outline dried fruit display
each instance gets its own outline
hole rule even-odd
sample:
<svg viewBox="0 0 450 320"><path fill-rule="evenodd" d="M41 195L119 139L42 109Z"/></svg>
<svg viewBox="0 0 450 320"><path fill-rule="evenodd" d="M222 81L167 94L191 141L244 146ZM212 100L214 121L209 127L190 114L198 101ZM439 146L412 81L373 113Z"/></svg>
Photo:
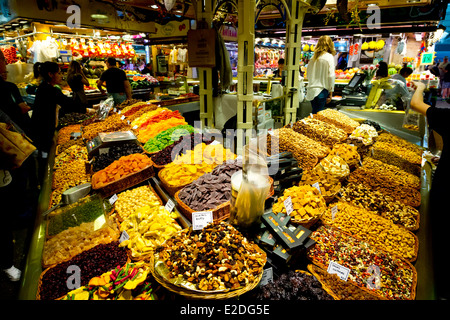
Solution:
<svg viewBox="0 0 450 320"><path fill-rule="evenodd" d="M296 132L290 128L281 128L274 131L277 132L281 135L284 135L296 142L299 148L303 148L307 152L311 153L320 159L326 156L331 152L330 148L304 135Z"/></svg>
<svg viewBox="0 0 450 320"><path fill-rule="evenodd" d="M390 133L386 132L381 132L377 138L377 142L386 142L391 144L392 145L404 148L409 150L415 153L416 155L421 156L423 152L423 150L418 146L402 138Z"/></svg>
<svg viewBox="0 0 450 320"><path fill-rule="evenodd" d="M282 196L278 198L277 202L274 204L272 209L274 213L287 213L284 201L290 197L292 202L293 211L289 215L293 218L290 220L299 223L307 222L308 220L320 217L326 209L326 202L318 190L314 187L307 185L303 185L301 186L296 186L289 188L284 191Z"/></svg>
<svg viewBox="0 0 450 320"><path fill-rule="evenodd" d="M420 177L421 171L421 165L422 157L415 152L408 149L404 147L389 142L377 141L373 146L371 152L371 156L372 158L397 167L404 171L414 175Z"/></svg>
<svg viewBox="0 0 450 320"><path fill-rule="evenodd" d="M332 148L334 144L345 141L347 137L347 135L345 131L333 125L323 121L313 118L308 117L300 120L293 124L292 129L297 132L305 135L312 139L324 144L331 148Z"/></svg>
<svg viewBox="0 0 450 320"><path fill-rule="evenodd" d="M109 226L105 226L101 228L97 227L95 222L86 222L78 226L69 228L59 233L45 242L42 255L42 265L46 267L57 264L61 262L69 259L84 251L88 250L93 247L101 243L107 243L118 240L119 236L118 230Z"/></svg>
<svg viewBox="0 0 450 320"><path fill-rule="evenodd" d="M417 278L417 273L414 267L407 261L395 255L374 247L363 241L350 236L334 228L327 226L321 226L309 236L317 242L308 252L308 258L325 269L331 261L350 269L347 281L351 281L361 287L366 288L369 286L374 293L391 300L413 300L415 297L415 289ZM379 274L376 274L376 267L379 268ZM375 271L370 272L371 268ZM376 285L379 280L379 286Z"/></svg>
<svg viewBox="0 0 450 320"><path fill-rule="evenodd" d="M210 173L206 173L182 189L178 196L181 201L194 211L204 211L212 209L230 200L231 198L231 176L236 172L242 169L242 161L238 160L230 161L217 167Z"/></svg>
<svg viewBox="0 0 450 320"><path fill-rule="evenodd" d="M39 298L42 300L53 300L58 299L66 295L70 290L67 285L68 271L73 272L72 266L80 267L80 286L87 285L92 278L114 269L115 267L124 265L128 258L126 249L118 247L119 242L112 242L107 244L100 244L90 249L79 254L71 259L44 270L41 275L40 284L38 291Z"/></svg>
<svg viewBox="0 0 450 320"><path fill-rule="evenodd" d="M181 282L193 290L210 291L223 291L239 289L255 281L261 274L266 261L266 254L256 245L248 240L230 224L216 221L197 231L193 231L192 228L182 230L165 242L163 246L157 248L155 256L156 263L155 268L158 272L166 271L162 276L171 282Z"/></svg>
<svg viewBox="0 0 450 320"><path fill-rule="evenodd" d="M142 147L136 143L132 142L118 145L112 145L109 149L107 153L102 153L95 156L93 161L92 168L93 172L99 171L105 168L123 156L126 156L137 153L143 153L144 151Z"/></svg>
<svg viewBox="0 0 450 320"><path fill-rule="evenodd" d="M71 124L73 125L69 125L62 128L58 131L57 144L60 145L64 144L71 140L71 133L74 132L81 132L81 125L79 124Z"/></svg>
<svg viewBox="0 0 450 320"><path fill-rule="evenodd" d="M191 134L195 131L194 127L187 125L179 125L174 127L173 127L158 133L155 137L148 139L144 146L144 148L147 152L152 153L160 151L177 141L182 137L187 136Z"/></svg>
<svg viewBox="0 0 450 320"><path fill-rule="evenodd" d="M98 189L112 182L117 181L132 174L140 171L150 166L151 166L151 161L146 155L142 154L133 154L126 156L124 156L115 161L107 167L95 173L92 177L92 185L93 189Z"/></svg>
<svg viewBox="0 0 450 320"><path fill-rule="evenodd" d="M372 190L368 187L362 184L349 183L340 189L340 199L343 201L349 202L366 210L379 215L393 222L394 223L402 226L409 230L414 231L418 229L419 225L419 212L418 210L399 201L394 199L389 195L384 194L378 191Z"/></svg>
<svg viewBox="0 0 450 320"><path fill-rule="evenodd" d="M114 114L109 116L105 120L98 122L94 122L82 127L83 135L82 133L82 138L89 141L98 136L99 133L105 132L124 131L129 129L131 127L127 123L121 120L121 116L118 114Z"/></svg>
<svg viewBox="0 0 450 320"><path fill-rule="evenodd" d="M307 170L303 172L299 185L309 185L313 186L317 183L319 187L321 195L323 196L326 202L330 201L339 191L341 187L341 184L337 178L329 173L324 171L318 167L311 170Z"/></svg>
<svg viewBox="0 0 450 320"><path fill-rule="evenodd" d="M334 145L330 153L332 155L336 155L340 157L346 162L349 167L353 167L358 164L361 158L357 150L357 147L346 143L341 143Z"/></svg>
<svg viewBox="0 0 450 320"><path fill-rule="evenodd" d="M418 240L416 236L411 232L402 227L395 224L391 221L380 216L372 213L360 207L352 205L347 202L338 202L329 206L329 207L321 217L323 223L340 229L345 232L374 246L408 260L413 261L417 258ZM332 207L337 206L337 212L332 213Z"/></svg>
<svg viewBox="0 0 450 320"><path fill-rule="evenodd" d="M296 300L310 300L314 301L319 300L334 300L322 287L321 283L313 275L301 272L288 271L290 272L282 274L278 279L263 286L258 289L256 295L256 300L281 300L285 301Z"/></svg>
<svg viewBox="0 0 450 320"><path fill-rule="evenodd" d="M350 170L349 166L345 161L344 159L339 156L331 154L330 154L319 162L318 167L319 168L328 173L334 177L339 180L343 180L344 179L350 174Z"/></svg>
<svg viewBox="0 0 450 320"><path fill-rule="evenodd" d="M362 124L355 129L354 129L352 133L350 134L349 139L354 140L352 139L361 141L364 145L372 145L375 141L378 136L378 132L377 131L373 126L366 124Z"/></svg>
<svg viewBox="0 0 450 320"><path fill-rule="evenodd" d="M175 127L181 125L187 125L187 123L184 119L183 117L182 119L176 118L168 118L170 119L160 121L153 124L153 125L149 126L142 130L139 130L137 134L138 141L142 143L146 143L149 139L154 137L159 133L170 128Z"/></svg>

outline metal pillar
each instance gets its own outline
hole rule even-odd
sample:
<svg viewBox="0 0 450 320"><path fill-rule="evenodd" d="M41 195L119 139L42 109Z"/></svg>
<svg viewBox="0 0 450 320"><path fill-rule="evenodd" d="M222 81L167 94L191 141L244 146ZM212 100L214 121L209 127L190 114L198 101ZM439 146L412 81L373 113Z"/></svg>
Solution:
<svg viewBox="0 0 450 320"><path fill-rule="evenodd" d="M238 19L239 23L238 30L238 64L237 68L238 72L237 91L237 142L236 151L238 155L242 155L243 146L248 143L252 136L253 120L253 85L254 63L255 20L256 0L238 0Z"/></svg>
<svg viewBox="0 0 450 320"><path fill-rule="evenodd" d="M285 111L285 125L296 121L297 108L299 107L298 91L299 83L299 63L301 52L301 34L304 17L307 12L311 7L308 2L313 0L292 0L290 8L286 8L290 13L286 26L285 61L285 69L287 72L287 76L285 84L286 95L284 113Z"/></svg>
<svg viewBox="0 0 450 320"><path fill-rule="evenodd" d="M200 100L200 119L202 128L214 128L214 114L213 95L212 72L212 68L198 68L198 72L200 84L199 92ZM203 28L211 28L213 13L213 6L214 0L194 0L193 2L196 12L196 29Z"/></svg>

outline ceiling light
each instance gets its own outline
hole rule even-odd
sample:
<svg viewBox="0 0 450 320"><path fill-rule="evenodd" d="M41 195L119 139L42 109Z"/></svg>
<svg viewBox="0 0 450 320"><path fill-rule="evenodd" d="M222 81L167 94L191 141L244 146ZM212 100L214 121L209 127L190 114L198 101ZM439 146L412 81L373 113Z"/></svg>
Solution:
<svg viewBox="0 0 450 320"><path fill-rule="evenodd" d="M154 9L158 9L159 7L158 6L154 4L155 5L150 5L150 8Z"/></svg>
<svg viewBox="0 0 450 320"><path fill-rule="evenodd" d="M103 14L91 14L91 18L96 19L107 19L108 17L107 15Z"/></svg>

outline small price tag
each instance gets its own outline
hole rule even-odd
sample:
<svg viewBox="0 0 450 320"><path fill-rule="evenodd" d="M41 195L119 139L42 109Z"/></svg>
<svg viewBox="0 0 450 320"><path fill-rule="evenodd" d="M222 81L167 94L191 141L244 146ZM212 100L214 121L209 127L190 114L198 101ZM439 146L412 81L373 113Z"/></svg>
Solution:
<svg viewBox="0 0 450 320"><path fill-rule="evenodd" d="M121 114L121 110L120 111L119 109L118 114Z"/></svg>
<svg viewBox="0 0 450 320"><path fill-rule="evenodd" d="M269 133L272 137L274 134L273 130L268 130L268 135Z"/></svg>
<svg viewBox="0 0 450 320"><path fill-rule="evenodd" d="M311 112L310 114L310 118L313 118L313 114Z"/></svg>
<svg viewBox="0 0 450 320"><path fill-rule="evenodd" d="M290 196L285 200L284 201L284 207L285 205L287 215L290 215L293 211L294 210L291 197Z"/></svg>
<svg viewBox="0 0 450 320"><path fill-rule="evenodd" d="M212 211L202 211L200 212L193 212L192 215L192 226L193 230L200 230L204 228L208 224L213 222L213 215Z"/></svg>
<svg viewBox="0 0 450 320"><path fill-rule="evenodd" d="M332 219L334 221L336 215L338 211L338 208L336 204L335 207L334 205L331 209L331 213Z"/></svg>
<svg viewBox="0 0 450 320"><path fill-rule="evenodd" d="M281 175L285 174L286 170L284 169L283 168L280 172Z"/></svg>
<svg viewBox="0 0 450 320"><path fill-rule="evenodd" d="M116 202L118 198L117 194L114 194L109 200L110 204L112 205Z"/></svg>
<svg viewBox="0 0 450 320"><path fill-rule="evenodd" d="M273 268L271 267L268 268L263 270L263 274L260 281L259 286L263 286L271 282L273 282Z"/></svg>
<svg viewBox="0 0 450 320"><path fill-rule="evenodd" d="M117 112L117 108L115 106L113 109L114 114L115 113Z"/></svg>
<svg viewBox="0 0 450 320"><path fill-rule="evenodd" d="M169 199L165 206L165 209L170 213L172 212L175 206L174 202L173 201Z"/></svg>
<svg viewBox="0 0 450 320"><path fill-rule="evenodd" d="M274 186L277 186L281 183L277 180L275 180L273 183Z"/></svg>
<svg viewBox="0 0 450 320"><path fill-rule="evenodd" d="M319 192L321 195L321 191L320 187L319 182L315 182L317 183L312 184L312 187L316 188Z"/></svg>
<svg viewBox="0 0 450 320"><path fill-rule="evenodd" d="M350 271L350 269L343 266L335 262L331 261L330 261L328 266L327 271L329 274L337 274L341 280L346 281L347 281Z"/></svg>
<svg viewBox="0 0 450 320"><path fill-rule="evenodd" d="M136 125L132 127L133 130L137 130L138 129L138 125Z"/></svg>
<svg viewBox="0 0 450 320"><path fill-rule="evenodd" d="M123 120L125 119L125 115L122 115L120 119Z"/></svg>
<svg viewBox="0 0 450 320"><path fill-rule="evenodd" d="M121 235L119 239L119 243L123 242L124 241L129 240L129 236L125 230L124 230Z"/></svg>
<svg viewBox="0 0 450 320"><path fill-rule="evenodd" d="M220 142L218 140L214 140L210 145L220 145Z"/></svg>

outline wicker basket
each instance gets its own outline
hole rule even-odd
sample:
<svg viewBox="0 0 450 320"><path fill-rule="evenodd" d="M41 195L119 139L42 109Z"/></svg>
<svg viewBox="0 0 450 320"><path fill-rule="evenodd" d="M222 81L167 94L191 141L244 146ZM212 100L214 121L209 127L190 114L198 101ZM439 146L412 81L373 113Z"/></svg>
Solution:
<svg viewBox="0 0 450 320"><path fill-rule="evenodd" d="M328 281L323 278L322 273L327 272L326 269L323 269L316 265L312 264L308 264L307 268L313 276L317 278L320 283L321 283L324 290L328 293L336 300L341 300L341 299L333 290L333 286L329 285ZM365 294L369 296L374 297L375 300L389 300L386 298L373 293L372 291L364 287L357 286L357 285L352 282L346 282L346 285L351 286L355 288L355 290L360 290ZM341 281L343 280L338 280Z"/></svg>
<svg viewBox="0 0 450 320"><path fill-rule="evenodd" d="M415 300L417 281L417 272L413 265L412 266L411 262L395 255L397 257L410 267L413 272L413 277L412 284L410 290L411 294L410 295L410 299L407 300ZM310 258L308 254L308 258L312 261L312 263L322 269L327 270L327 266L326 266L319 262L315 260ZM362 286L350 279L347 279L347 281L361 288L365 288ZM374 290L372 293L382 298L386 299L383 295L379 294ZM375 249L379 251L387 253L387 251L371 245L371 247L377 248ZM340 232L348 236L355 238L355 237L348 233L344 232L341 229ZM364 241L363 239L359 239L360 241Z"/></svg>
<svg viewBox="0 0 450 320"><path fill-rule="evenodd" d="M165 189L173 198L176 193L176 192L180 190L189 184L190 182L183 185L180 185L172 186L168 183L166 179L162 178L161 172L162 174L163 170L160 170L158 173L158 177L164 189Z"/></svg>
<svg viewBox="0 0 450 320"><path fill-rule="evenodd" d="M213 213L213 220L224 220L230 217L230 201L226 201L218 206L211 210ZM192 209L182 201L179 197L179 192L182 190L178 190L175 194L175 199L180 208L180 212L181 211L185 217L192 221L192 213L197 211ZM269 177L270 185L269 195L268 193L267 199L274 195L273 180L271 177Z"/></svg>
<svg viewBox="0 0 450 320"><path fill-rule="evenodd" d="M142 182L148 179L154 175L154 168L150 165L145 168L141 170L120 179L116 181L110 183L100 188L96 188L96 186L92 185L92 189L97 191L104 197L108 197L119 192L129 188Z"/></svg>
<svg viewBox="0 0 450 320"><path fill-rule="evenodd" d="M150 269L153 276L156 281L165 288L170 291L177 294L189 299L212 300L223 300L232 298L237 297L253 289L258 285L261 280L263 273L262 272L250 283L246 286L242 288L237 289L219 293L207 293L199 292L187 289L170 283L160 276L158 272L154 268L155 264L155 260L154 255L150 255Z"/></svg>

